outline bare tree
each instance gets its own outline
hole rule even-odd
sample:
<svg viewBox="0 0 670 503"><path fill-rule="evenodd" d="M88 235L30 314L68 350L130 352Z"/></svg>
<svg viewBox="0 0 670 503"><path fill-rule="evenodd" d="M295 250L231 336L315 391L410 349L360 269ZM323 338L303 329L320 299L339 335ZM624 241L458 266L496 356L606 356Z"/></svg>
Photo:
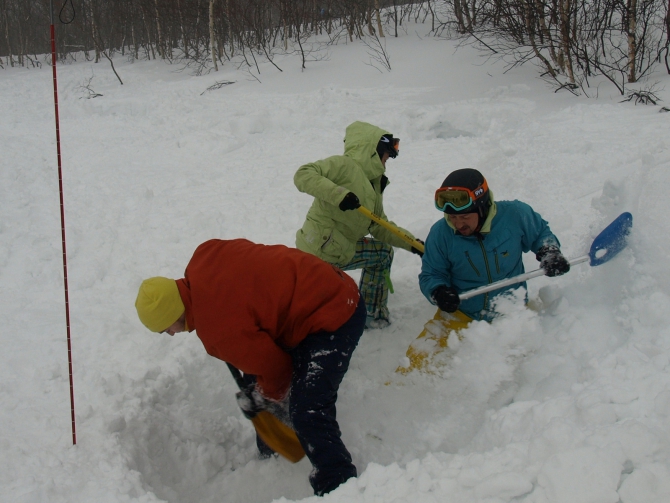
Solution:
<svg viewBox="0 0 670 503"><path fill-rule="evenodd" d="M214 12L214 6L215 0L209 0L209 35L210 39L211 55L214 68L215 71L218 71L217 56L217 50L215 44L216 39L214 25L215 27Z"/></svg>
<svg viewBox="0 0 670 503"><path fill-rule="evenodd" d="M386 50L385 43L383 45L376 33L369 39L363 39L363 43L368 49L367 53L370 57L369 63L365 63L381 72L380 67L390 72L391 70L390 57Z"/></svg>

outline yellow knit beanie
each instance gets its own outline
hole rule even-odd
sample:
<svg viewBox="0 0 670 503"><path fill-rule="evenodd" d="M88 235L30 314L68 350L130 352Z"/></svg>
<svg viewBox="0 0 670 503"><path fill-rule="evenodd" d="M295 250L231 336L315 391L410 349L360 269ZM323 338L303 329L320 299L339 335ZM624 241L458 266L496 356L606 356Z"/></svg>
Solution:
<svg viewBox="0 0 670 503"><path fill-rule="evenodd" d="M185 310L175 279L160 277L154 277L144 280L141 284L135 304L141 322L150 330L154 332L161 332L165 330L178 320Z"/></svg>

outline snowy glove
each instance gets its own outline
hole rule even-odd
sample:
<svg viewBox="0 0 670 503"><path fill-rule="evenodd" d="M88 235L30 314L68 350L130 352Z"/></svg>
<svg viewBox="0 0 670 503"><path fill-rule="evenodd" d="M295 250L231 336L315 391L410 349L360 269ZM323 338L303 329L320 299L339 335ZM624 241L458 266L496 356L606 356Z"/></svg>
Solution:
<svg viewBox="0 0 670 503"><path fill-rule="evenodd" d="M411 247L411 252L420 256L421 257L423 257L424 253L424 252L414 247ZM424 243L425 245L424 241L420 240L421 239L416 239L416 241L417 241L423 245Z"/></svg>
<svg viewBox="0 0 670 503"><path fill-rule="evenodd" d="M241 391L236 394L237 403L246 418L251 419L257 415L260 411L267 411L285 423L290 425L289 414L289 391L282 400L274 400L266 398L259 392L257 388L253 388L244 392Z"/></svg>
<svg viewBox="0 0 670 503"><path fill-rule="evenodd" d="M343 211L354 210L361 206L360 202L357 196L352 192L348 192L340 203L338 208Z"/></svg>
<svg viewBox="0 0 670 503"><path fill-rule="evenodd" d="M266 399L255 389L244 392L240 391L236 393L236 398L238 405L246 418L251 419L257 415L260 412L268 408Z"/></svg>
<svg viewBox="0 0 670 503"><path fill-rule="evenodd" d="M536 259L540 262L540 267L545 270L545 275L550 277L559 276L566 273L570 270L570 265L567 259L564 257L559 248L553 245L545 245L539 249L536 255Z"/></svg>
<svg viewBox="0 0 670 503"><path fill-rule="evenodd" d="M441 310L450 313L457 311L460 305L460 299L456 290L452 287L448 287L444 285L440 285L432 292L431 297Z"/></svg>

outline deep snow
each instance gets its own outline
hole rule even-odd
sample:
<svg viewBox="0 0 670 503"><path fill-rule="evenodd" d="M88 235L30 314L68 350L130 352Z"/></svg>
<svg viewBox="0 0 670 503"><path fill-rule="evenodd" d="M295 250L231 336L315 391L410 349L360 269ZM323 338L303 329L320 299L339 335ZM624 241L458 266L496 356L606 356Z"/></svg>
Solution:
<svg viewBox="0 0 670 503"><path fill-rule="evenodd" d="M345 126L358 119L371 122L401 137L401 155L387 164L386 213L422 239L440 215L433 206L432 193L451 170L471 166L484 172L497 199L520 199L530 204L547 219L569 257L583 255L598 232L624 210L635 217L630 246L613 261L594 269L583 263L561 279L537 278L528 284L532 303L563 295L548 310L527 310L520 299L500 301L506 316L491 324L473 323L439 375L394 374L407 348L435 311L418 290L419 259L399 250L392 269L391 327L365 332L341 389L337 415L360 475L324 498L323 502L650 503L670 501L670 275L667 195L670 190L669 114L623 102L603 83L595 100L549 90L530 66L504 73L502 65L486 62L470 48L425 36L428 26L415 25L403 37L386 39L393 71L381 73L369 65L368 49L359 42L329 46L326 61L310 63L304 72L297 57L276 58L283 72L263 63L259 81L228 63L218 72L197 78L164 63L114 61L125 84L121 87L106 63L79 62L58 67L76 412L78 444L71 443L58 188L51 70L0 70L1 301L0 428L0 500L8 502L224 502L316 501L307 482L309 463L256 459L252 427L236 409L234 384L222 362L208 357L194 333L171 338L149 333L138 321L133 305L140 280L153 275L180 277L195 247L206 239L244 237L258 242L292 244L312 198L296 190L291 177L301 164L341 152ZM87 100L82 85L93 75L91 87L104 96ZM215 91L203 92L222 79L236 82ZM667 86L670 78L660 73L651 78ZM535 258L526 256L526 270L537 268Z"/></svg>

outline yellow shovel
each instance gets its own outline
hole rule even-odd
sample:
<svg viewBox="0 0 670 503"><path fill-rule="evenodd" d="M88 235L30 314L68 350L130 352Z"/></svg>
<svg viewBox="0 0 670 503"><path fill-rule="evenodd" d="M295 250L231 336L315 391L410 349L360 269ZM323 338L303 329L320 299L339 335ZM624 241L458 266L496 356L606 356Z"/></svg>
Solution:
<svg viewBox="0 0 670 503"><path fill-rule="evenodd" d="M413 247L423 253L424 251L424 244L418 240L412 237L400 229L372 212L363 206L359 206L357 210L371 220L385 228L408 243Z"/></svg>
<svg viewBox="0 0 670 503"><path fill-rule="evenodd" d="M285 458L294 463L299 461L306 455L296 435L295 431L281 421L274 415L266 410L258 412L250 417L246 412L245 414L251 421L258 435L268 447ZM248 389L239 370L228 362L227 364L241 392L248 395Z"/></svg>
<svg viewBox="0 0 670 503"><path fill-rule="evenodd" d="M435 356L447 350L449 341L453 341L452 337L456 336L459 340L463 340L460 331L468 327L472 319L460 311L453 313L445 313L438 308L434 318L425 324L423 330L416 339L408 348L406 354L406 366L402 365L395 369L397 373L406 374L415 369L429 374L433 373L432 368L436 366Z"/></svg>

